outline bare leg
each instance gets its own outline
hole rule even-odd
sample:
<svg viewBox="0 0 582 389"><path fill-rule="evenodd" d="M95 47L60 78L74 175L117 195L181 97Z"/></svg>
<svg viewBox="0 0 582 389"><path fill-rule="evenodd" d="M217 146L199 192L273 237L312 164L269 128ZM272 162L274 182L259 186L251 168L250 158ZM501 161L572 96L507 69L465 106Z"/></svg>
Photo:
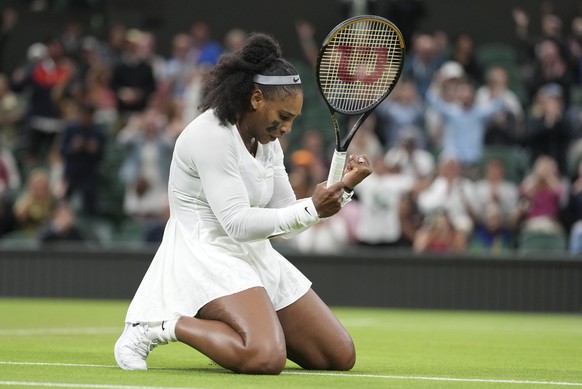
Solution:
<svg viewBox="0 0 582 389"><path fill-rule="evenodd" d="M179 341L189 345L207 356L220 365L235 372L254 374L278 374L283 370L286 360L286 351L284 335L276 313L266 292L263 288L253 288L214 300L203 307L195 318L189 317L181 317L176 326L176 336Z"/></svg>
<svg viewBox="0 0 582 389"><path fill-rule="evenodd" d="M328 307L311 288L304 296L292 304L278 312L279 319L284 331L286 341L288 358L306 369L329 370L337 370L346 371L351 369L355 363L356 356L353 341L347 332Z"/></svg>

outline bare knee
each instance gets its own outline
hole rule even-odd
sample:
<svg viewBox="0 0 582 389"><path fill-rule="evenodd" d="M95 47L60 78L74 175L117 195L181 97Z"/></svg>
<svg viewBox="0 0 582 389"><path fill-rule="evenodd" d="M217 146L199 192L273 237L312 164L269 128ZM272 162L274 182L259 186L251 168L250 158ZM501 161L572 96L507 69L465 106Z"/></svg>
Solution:
<svg viewBox="0 0 582 389"><path fill-rule="evenodd" d="M353 343L350 338L349 342L346 342L338 351L330 369L331 370L343 371L347 371L351 370L354 366L356 361L356 354L355 347Z"/></svg>
<svg viewBox="0 0 582 389"><path fill-rule="evenodd" d="M351 338L345 340L335 348L333 354L328 356L328 357L324 363L324 366L319 367L318 369L323 370L348 371L352 369L355 364L356 360L356 354L355 347Z"/></svg>
<svg viewBox="0 0 582 389"><path fill-rule="evenodd" d="M254 347L248 348L242 356L240 366L233 371L244 374L254 374L277 375L281 373L285 366L286 362L286 355L285 348L278 347L274 345L264 345L260 347Z"/></svg>

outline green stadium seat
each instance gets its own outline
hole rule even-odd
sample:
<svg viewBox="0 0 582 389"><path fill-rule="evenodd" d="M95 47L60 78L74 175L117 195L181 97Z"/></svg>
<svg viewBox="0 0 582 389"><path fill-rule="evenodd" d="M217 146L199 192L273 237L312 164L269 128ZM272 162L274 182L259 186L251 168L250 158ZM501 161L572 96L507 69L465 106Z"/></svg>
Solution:
<svg viewBox="0 0 582 389"><path fill-rule="evenodd" d="M85 215L77 217L76 222L77 225L84 237L90 242L97 243L98 245L106 247L110 245L113 239L114 229L112 222L105 218L96 216Z"/></svg>
<svg viewBox="0 0 582 389"><path fill-rule="evenodd" d="M32 249L36 249L40 248L40 241L35 234L27 231L15 230L5 234L0 237L0 248L11 248Z"/></svg>
<svg viewBox="0 0 582 389"><path fill-rule="evenodd" d="M518 251L523 254L548 253L548 252L563 253L567 252L567 238L565 234L561 232L535 231L522 231L519 236L518 241Z"/></svg>
<svg viewBox="0 0 582 389"><path fill-rule="evenodd" d="M476 48L476 55L478 60L485 66L499 65L503 66L508 65L516 65L518 62L517 55L514 48L510 45L498 42L490 42L488 43L483 43Z"/></svg>
<svg viewBox="0 0 582 389"><path fill-rule="evenodd" d="M114 246L118 247L139 248L146 246L145 240L144 240L146 228L145 222L140 221L128 218L121 223L115 231L112 242Z"/></svg>

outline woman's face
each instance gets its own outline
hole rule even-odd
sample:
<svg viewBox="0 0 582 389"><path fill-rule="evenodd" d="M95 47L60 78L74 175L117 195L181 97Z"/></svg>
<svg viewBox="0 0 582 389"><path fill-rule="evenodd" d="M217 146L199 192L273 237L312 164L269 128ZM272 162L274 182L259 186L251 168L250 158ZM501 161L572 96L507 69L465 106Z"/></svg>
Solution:
<svg viewBox="0 0 582 389"><path fill-rule="evenodd" d="M266 144L284 136L291 132L293 122L301 113L303 101L303 96L302 92L298 92L291 95L287 94L281 97L277 97L272 100L266 100L259 91L260 96L255 97L256 93L253 98L252 105L253 103L257 110L251 113L247 117L247 123L250 133L260 144Z"/></svg>

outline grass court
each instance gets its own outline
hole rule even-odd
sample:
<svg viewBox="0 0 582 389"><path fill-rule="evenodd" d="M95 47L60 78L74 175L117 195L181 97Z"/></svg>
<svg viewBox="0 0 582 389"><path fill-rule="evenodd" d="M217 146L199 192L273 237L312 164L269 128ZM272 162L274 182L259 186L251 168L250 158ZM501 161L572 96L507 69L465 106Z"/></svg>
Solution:
<svg viewBox="0 0 582 389"><path fill-rule="evenodd" d="M408 389L457 388L509 388L524 389L582 387L582 315L405 310L352 308L335 308L335 312L354 338L358 354L355 368L347 373L302 370L289 361L281 376L248 376L233 374L212 363L205 356L182 344L176 343L156 348L147 359L150 370L143 372L127 372L118 368L113 357L113 346L123 327L123 321L129 301L30 299L1 298L0 303L0 389L29 388L93 388L97 389L178 388L202 389L221 388L335 388L404 388Z"/></svg>

